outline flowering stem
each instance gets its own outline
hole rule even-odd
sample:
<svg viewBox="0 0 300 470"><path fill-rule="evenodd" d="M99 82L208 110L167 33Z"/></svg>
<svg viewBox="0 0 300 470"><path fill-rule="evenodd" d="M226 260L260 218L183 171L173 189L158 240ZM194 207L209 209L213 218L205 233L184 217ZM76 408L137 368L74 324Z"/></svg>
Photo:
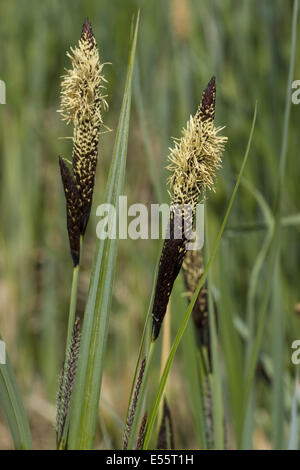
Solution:
<svg viewBox="0 0 300 470"><path fill-rule="evenodd" d="M68 323L67 337L66 344L65 357L63 369L62 374L62 396L65 400L68 377L68 371L70 356L70 351L72 347L72 338L74 334L74 329L76 313L77 300L78 292L79 270L80 262L77 265L73 267L73 274L71 292L69 312ZM66 416L63 425L59 425L58 429L57 440L57 449L61 450L65 449L66 443L66 438L69 422L69 416ZM80 235L79 261L82 250L82 241L83 237ZM57 410L58 416L58 420L61 412L60 405Z"/></svg>
<svg viewBox="0 0 300 470"><path fill-rule="evenodd" d="M67 358L68 350L70 345L75 318L76 312L77 300L78 288L79 272L79 268L80 264L78 263L73 269L73 274L71 292L69 312L68 325L67 335L66 348L66 360ZM82 248L82 235L80 238L80 248L79 259L80 259Z"/></svg>

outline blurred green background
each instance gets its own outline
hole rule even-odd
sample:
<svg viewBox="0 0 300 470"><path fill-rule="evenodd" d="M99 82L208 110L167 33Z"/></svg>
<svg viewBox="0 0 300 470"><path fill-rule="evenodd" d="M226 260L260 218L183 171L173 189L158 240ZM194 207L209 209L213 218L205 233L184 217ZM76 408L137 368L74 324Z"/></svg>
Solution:
<svg viewBox="0 0 300 470"><path fill-rule="evenodd" d="M220 348L226 350L222 329L222 319L229 315L237 333L239 351L244 353L249 323L249 288L252 271L266 236L265 217L261 200L274 207L277 184L291 41L292 2L285 0L162 0L76 0L68 1L2 0L0 4L0 79L6 83L6 102L0 109L0 330L13 363L29 416L35 448L55 448L54 419L58 375L63 359L72 268L66 230L64 197L58 167L58 154L71 159L71 141L58 138L72 135L72 130L63 123L56 111L59 107L60 78L69 63L65 52L79 40L83 18L90 18L100 51L101 61L110 63L105 68L109 109L103 116L105 124L113 130L102 135L93 208L86 238L80 284L79 311L83 310L95 244L96 208L103 198L124 86L132 17L140 9L141 17L134 82L126 181L127 203L168 201L165 167L172 135L178 137L190 114L195 112L205 86L212 75L216 75L217 89L216 124L227 126L223 132L229 139L215 193L210 195L206 205L209 230L209 241L212 246L222 220L239 170L249 134L255 101L258 100L258 117L244 183L239 190L212 274L213 287L218 307ZM253 447L258 448L286 448L288 444L291 408L296 368L290 361L292 340L300 339L299 160L300 107L292 105L288 134L287 165L283 197L283 216L297 216L287 220L282 230L280 270L268 310L259 366L256 376L253 419ZM97 439L97 447L118 446L145 315L149 301L159 243L149 240L122 240L120 244L114 292L107 357L99 415L102 419ZM170 378L169 399L174 423L176 444L181 447L197 448L196 425L186 362L188 355L183 342ZM236 447L232 424L232 377L243 372L243 354L239 359L241 367L230 371L221 351L220 364L222 369L224 405L229 446ZM171 307L173 332L182 317L186 299L175 293ZM0 448L11 448L12 444L4 418L0 412ZM264 289L264 263L255 286L254 318ZM297 55L293 79L300 79L300 63Z"/></svg>

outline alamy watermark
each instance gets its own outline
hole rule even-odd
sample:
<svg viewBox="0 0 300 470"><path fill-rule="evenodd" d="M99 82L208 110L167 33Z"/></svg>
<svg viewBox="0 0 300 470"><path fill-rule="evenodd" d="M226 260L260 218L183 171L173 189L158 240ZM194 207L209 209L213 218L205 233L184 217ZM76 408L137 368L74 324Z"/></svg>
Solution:
<svg viewBox="0 0 300 470"><path fill-rule="evenodd" d="M0 104L6 104L6 86L4 81L0 80Z"/></svg>
<svg viewBox="0 0 300 470"><path fill-rule="evenodd" d="M0 365L6 364L6 352L5 345L4 341L0 340Z"/></svg>
<svg viewBox="0 0 300 470"><path fill-rule="evenodd" d="M291 356L291 362L295 365L299 365L300 363L300 340L294 340L291 345L291 347L294 351Z"/></svg>
<svg viewBox="0 0 300 470"><path fill-rule="evenodd" d="M180 239L184 237L187 241L186 246L186 250L193 250L202 249L204 242L204 204L197 204L196 207L190 204L183 205L151 204L150 207L144 204L138 203L133 204L128 207L127 196L119 196L117 207L110 204L102 204L97 207L96 215L101 218L96 227L96 234L99 239L104 239L108 238L113 239L150 239L169 238ZM170 214L173 213L174 221L173 228L170 228Z"/></svg>
<svg viewBox="0 0 300 470"><path fill-rule="evenodd" d="M293 104L298 105L300 102L300 80L294 80L292 83L292 89L294 90L292 93L291 99Z"/></svg>

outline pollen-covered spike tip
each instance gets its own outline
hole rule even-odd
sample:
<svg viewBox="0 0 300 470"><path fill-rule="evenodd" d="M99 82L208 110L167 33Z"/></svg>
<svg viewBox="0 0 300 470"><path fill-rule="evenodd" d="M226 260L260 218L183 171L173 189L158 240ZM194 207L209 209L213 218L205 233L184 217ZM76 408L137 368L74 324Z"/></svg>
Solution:
<svg viewBox="0 0 300 470"><path fill-rule="evenodd" d="M81 38L82 41L87 42L88 46L89 44L89 49L92 50L94 49L96 45L96 41L94 35L91 24L88 19L89 18L86 18L83 24Z"/></svg>
<svg viewBox="0 0 300 470"><path fill-rule="evenodd" d="M91 24L88 18L86 18L83 24L82 29L82 38L86 33L89 37L93 37L94 36Z"/></svg>

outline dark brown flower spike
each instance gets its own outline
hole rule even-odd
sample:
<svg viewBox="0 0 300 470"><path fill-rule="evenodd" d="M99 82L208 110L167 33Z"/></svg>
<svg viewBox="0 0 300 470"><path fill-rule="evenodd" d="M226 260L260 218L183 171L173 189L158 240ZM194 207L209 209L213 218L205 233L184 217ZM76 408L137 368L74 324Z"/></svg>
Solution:
<svg viewBox="0 0 300 470"><path fill-rule="evenodd" d="M95 180L98 150L99 134L103 124L101 112L107 105L104 97L101 93L103 88L102 84L105 80L102 74L103 64L100 64L98 51L95 38L89 21L85 20L78 45L67 54L72 63L72 68L68 70L62 81L61 90L61 107L59 111L68 123L73 122L74 129L73 134L72 170L66 177L67 168L65 164L62 171L62 164L60 160L61 170L67 203L67 211L71 216L72 221L68 225L68 230L72 255L75 267L79 260L80 236L84 235L89 218L92 202ZM79 228L79 233L75 236L72 224ZM72 197L69 193L72 185ZM73 205L76 199L76 211Z"/></svg>
<svg viewBox="0 0 300 470"><path fill-rule="evenodd" d="M82 218L78 191L74 181L73 176L61 157L59 157L59 161L61 176L63 184L65 195L66 202L67 222L67 226L69 238L70 248L74 266L75 266L79 263L80 249L80 240L81 226L80 228Z"/></svg>
<svg viewBox="0 0 300 470"><path fill-rule="evenodd" d="M169 224L169 238L165 239L160 261L153 306L152 315L153 319L152 336L153 341L158 337L163 319L165 315L169 299L174 283L181 268L186 252L186 244L192 232L197 203L200 198L204 199L206 190L213 189L217 169L221 167L221 157L227 137L217 135L221 129L214 126L215 101L216 91L215 78L213 77L208 84L202 96L200 105L194 117L190 117L181 139L174 139L174 146L169 157L170 162L168 169L172 171L169 181L172 199Z"/></svg>
<svg viewBox="0 0 300 470"><path fill-rule="evenodd" d="M203 93L201 103L197 112L197 114L202 122L206 120L214 121L215 113L215 106L216 88L215 77L213 76L209 82L206 88Z"/></svg>
<svg viewBox="0 0 300 470"><path fill-rule="evenodd" d="M208 352L209 366L211 371L211 354L210 341L209 328L208 305L208 293L206 283L205 283L200 290L192 312L196 333L197 342L199 346L206 347ZM201 252L196 250L189 250L186 254L183 264L183 269L184 279L187 291L187 297L190 302L195 291L204 272Z"/></svg>
<svg viewBox="0 0 300 470"><path fill-rule="evenodd" d="M185 245L186 241L182 228L182 234L181 238L175 239L175 228L177 220L175 210L170 209L169 231L170 237L165 239L160 260L154 300L152 314L153 319L152 334L152 340L154 340L158 337L162 322L164 318L172 288L181 268L186 251Z"/></svg>

